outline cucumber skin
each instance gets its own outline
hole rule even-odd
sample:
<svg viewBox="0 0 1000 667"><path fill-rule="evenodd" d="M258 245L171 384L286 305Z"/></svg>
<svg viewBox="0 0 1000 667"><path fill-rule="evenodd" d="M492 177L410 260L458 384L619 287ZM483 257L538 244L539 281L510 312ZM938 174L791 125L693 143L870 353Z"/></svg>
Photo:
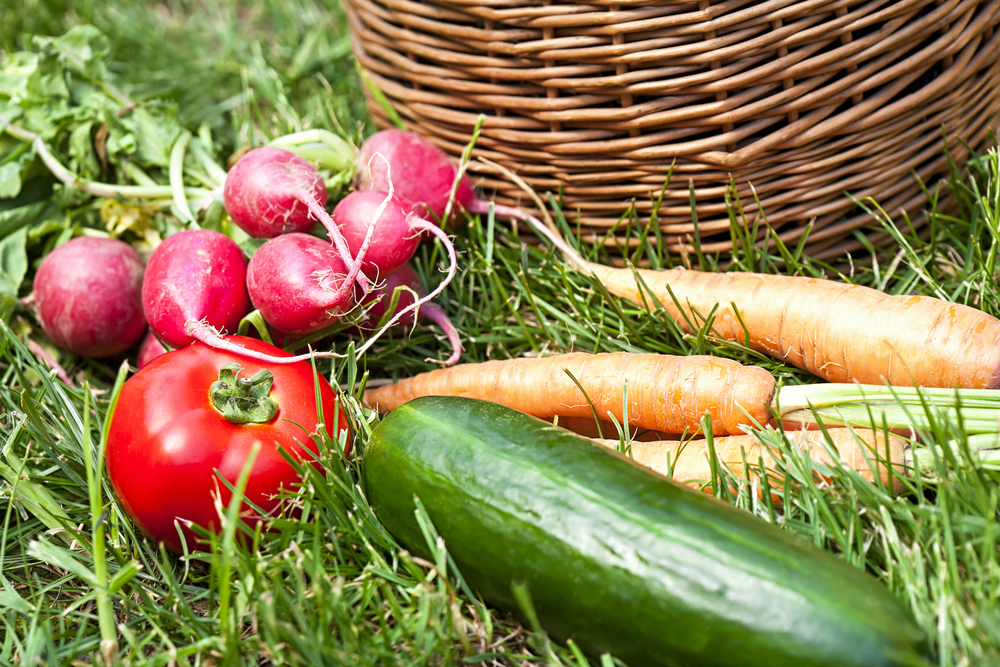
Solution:
<svg viewBox="0 0 1000 667"><path fill-rule="evenodd" d="M609 652L629 665L783 667L930 665L924 635L902 604L872 577L806 542L743 511L636 466L628 459L551 425L496 404L456 397L424 397L399 406L376 427L363 456L365 490L378 518L403 546L422 557L430 555L414 514L414 496L419 497L465 580L488 602L519 615L510 584L526 582L543 628L558 640L572 639L591 655Z"/></svg>

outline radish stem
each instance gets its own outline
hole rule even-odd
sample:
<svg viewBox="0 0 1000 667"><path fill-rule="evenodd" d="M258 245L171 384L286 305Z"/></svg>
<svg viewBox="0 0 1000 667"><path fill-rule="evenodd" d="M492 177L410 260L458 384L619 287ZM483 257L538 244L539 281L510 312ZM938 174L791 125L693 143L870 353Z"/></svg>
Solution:
<svg viewBox="0 0 1000 667"><path fill-rule="evenodd" d="M197 228L195 217L189 206L184 192L183 179L183 165L186 148L191 136L190 132L184 130L175 142L170 154L169 167L169 178L173 199L181 221Z"/></svg>
<svg viewBox="0 0 1000 667"><path fill-rule="evenodd" d="M505 216L528 223L533 229L551 243L560 251L567 262L573 265L575 269L587 275L591 273L586 261L562 238L533 216L517 208L501 205L483 200L477 200L471 204L469 212L475 214L488 215L490 205L495 215Z"/></svg>
<svg viewBox="0 0 1000 667"><path fill-rule="evenodd" d="M227 173L222 167L217 164L208 152L207 147L202 138L196 138L190 142L189 148L195 157L196 157L213 181L212 188L220 188L226 181Z"/></svg>
<svg viewBox="0 0 1000 667"><path fill-rule="evenodd" d="M289 150L311 161L317 162L324 167L338 172L351 168L356 152L350 144L339 136L327 130L317 129L312 129L285 135L271 141L270 145Z"/></svg>
<svg viewBox="0 0 1000 667"><path fill-rule="evenodd" d="M50 152L40 136L10 123L4 116L0 114L0 125L10 134L16 138L31 142L38 155L56 178L67 185L97 197L112 198L124 197L137 198L167 198L175 196L173 186L127 186L101 183L82 179L61 164ZM183 187L184 194L193 198L206 197L211 191L202 188Z"/></svg>
<svg viewBox="0 0 1000 667"><path fill-rule="evenodd" d="M346 266L350 269L352 276L351 281L356 280L361 288L363 293L367 294L370 290L368 278L360 272L362 252L357 258L352 256L346 240L338 227L323 207L318 204L310 193L303 189L294 189L294 194L325 227L333 244L337 249ZM375 218L376 222L384 207L379 211ZM370 229L374 229L374 222Z"/></svg>

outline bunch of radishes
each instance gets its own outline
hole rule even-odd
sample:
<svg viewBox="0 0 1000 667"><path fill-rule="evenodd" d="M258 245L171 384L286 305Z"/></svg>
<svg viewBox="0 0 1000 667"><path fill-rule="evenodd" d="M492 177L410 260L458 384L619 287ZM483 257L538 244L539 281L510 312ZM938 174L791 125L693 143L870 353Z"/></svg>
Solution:
<svg viewBox="0 0 1000 667"><path fill-rule="evenodd" d="M158 340L175 349L196 340L272 363L288 363L302 357L271 357L240 348L219 335L233 332L254 307L274 330L296 337L315 332L338 320L359 303L369 310L369 328L376 310L385 308L395 285L403 285L416 296L398 298L397 310L384 329L397 323L441 292L457 271L454 246L439 225L423 217L429 215L445 223L459 210L481 214L489 209L445 153L420 136L397 129L377 132L361 148L357 171L358 189L340 201L330 216L326 210L327 191L319 171L311 162L289 151L272 146L255 149L243 156L227 174L223 196L228 215L250 236L267 239L246 262L241 248L229 237L207 229L185 230L169 237L155 249L144 271L139 257L128 244L112 239L81 237L65 243L47 256L36 274L33 297L44 330L59 346L84 356L101 357L118 354L135 344L145 331L144 320ZM438 237L450 259L447 275L435 290L427 295L407 263L426 234ZM457 332L439 307L421 311L444 329L455 350L446 363L457 362L460 350ZM328 233L327 240L305 233L319 220ZM513 209L494 210L523 219L525 215ZM357 351L361 353L377 338L378 332Z"/></svg>

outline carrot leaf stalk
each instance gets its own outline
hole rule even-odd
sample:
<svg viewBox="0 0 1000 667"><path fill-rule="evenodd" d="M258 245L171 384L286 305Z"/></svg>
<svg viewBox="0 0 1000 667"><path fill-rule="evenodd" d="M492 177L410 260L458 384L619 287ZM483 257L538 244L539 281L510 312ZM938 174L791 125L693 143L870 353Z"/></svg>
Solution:
<svg viewBox="0 0 1000 667"><path fill-rule="evenodd" d="M1000 472L1000 433L994 432L973 435L969 435L962 440L951 440L942 445L928 445L913 449L913 458L925 477L933 478L942 476L937 471L939 465L955 467L964 465L973 466L995 474Z"/></svg>
<svg viewBox="0 0 1000 667"><path fill-rule="evenodd" d="M773 404L776 413L783 421L806 424L848 425L866 427L887 425L889 429L926 429L931 427L933 418L941 413L951 419L959 418L969 434L996 434L1000 428L1000 393L994 390L923 388L849 384L815 384L817 385L782 386L776 394Z"/></svg>

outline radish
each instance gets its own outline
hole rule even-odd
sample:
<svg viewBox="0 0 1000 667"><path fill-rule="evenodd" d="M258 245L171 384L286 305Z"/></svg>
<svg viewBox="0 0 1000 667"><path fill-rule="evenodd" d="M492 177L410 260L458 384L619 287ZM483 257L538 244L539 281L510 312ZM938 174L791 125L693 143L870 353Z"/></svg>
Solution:
<svg viewBox="0 0 1000 667"><path fill-rule="evenodd" d="M312 163L290 151L272 146L264 146L248 152L238 160L227 175L223 193L225 208L231 219L251 236L259 238L273 238L283 234L305 232L312 228L316 219L323 224L345 265L353 266L354 262L342 235L325 209L327 201L327 189L320 173ZM367 282L361 277L362 288L366 290Z"/></svg>
<svg viewBox="0 0 1000 667"><path fill-rule="evenodd" d="M424 207L439 220L443 220L454 183L457 169L446 153L422 136L413 132L395 129L378 131L363 143L358 156L358 189L388 191L391 181L397 195L415 204L419 213ZM468 178L463 175L459 182L454 201L457 205L473 214L478 200Z"/></svg>
<svg viewBox="0 0 1000 667"><path fill-rule="evenodd" d="M154 359L168 352L152 331L148 331L142 341L139 351L137 361L137 366L140 370L150 363Z"/></svg>
<svg viewBox="0 0 1000 667"><path fill-rule="evenodd" d="M335 250L326 242L309 234L293 233L273 238L258 249L250 260L247 275L247 285L252 303L267 323L286 334L302 335L319 330L335 322L354 305L353 295L346 280L348 270Z"/></svg>
<svg viewBox="0 0 1000 667"><path fill-rule="evenodd" d="M352 285L357 279L363 294L367 292L367 281L358 278L363 266L373 275L388 275L409 259L416 247L419 234L426 231L439 237L444 244L449 258L449 269L446 277L436 289L393 315L385 328L393 325L409 311L415 310L441 292L456 273L457 263L454 247L444 230L412 213L413 205L395 197L391 178L387 178L386 190L347 198L338 208L337 221L329 220L328 228L335 243L339 240L344 245L335 252L320 240L302 233L291 233L273 237L257 250L248 267L247 284L251 300L269 325L287 334L303 335L320 330L338 319L353 305ZM189 335L210 345L274 363L290 363L295 360L332 354L279 358L253 353L220 338L210 323L192 320L186 326ZM378 339L378 332L355 352L359 356ZM279 190L287 185L279 171L271 185L278 181ZM302 201L301 187L293 187L293 198ZM239 181L246 172L231 173L230 177ZM310 209L323 220L317 206L316 202ZM263 190L266 184L255 179L255 187ZM270 153L259 159L267 165ZM370 252L373 261L365 262ZM373 243L378 232L378 244ZM348 237L354 248L348 247ZM281 157L288 164L292 160Z"/></svg>
<svg viewBox="0 0 1000 667"><path fill-rule="evenodd" d="M423 303L417 311L407 309L415 302L427 295L420 278L410 264L404 264L381 285L370 293L362 303L366 310L367 317L358 327L365 331L372 331L385 314L391 303L394 291L398 288L409 288L400 290L394 313L404 313L395 324L408 328L415 324L417 317L425 318L438 325L446 335L453 349L451 356L441 363L445 365L454 365L459 360L461 353L461 343L458 331L445 312L438 304L428 301Z"/></svg>
<svg viewBox="0 0 1000 667"><path fill-rule="evenodd" d="M363 190L389 190L391 186L398 197L412 203L418 214L424 208L439 220L444 220L453 188L455 188L454 203L456 208L472 214L487 215L491 206L495 214L510 217L527 223L562 251L572 251L565 242L536 218L518 208L501 205L481 199L477 196L468 177L463 172L454 186L459 169L444 151L422 136L413 132L395 129L387 129L375 133L365 141L359 152L357 176L357 187ZM454 209L448 216L447 225L454 222Z"/></svg>
<svg viewBox="0 0 1000 667"><path fill-rule="evenodd" d="M381 204L372 211L364 207L351 208L358 215L364 215L364 221L344 219L346 225L365 228L365 239L358 251L354 268L348 269L335 251L323 241L307 234L293 233L272 238L259 248L250 260L247 273L247 284L251 300L268 324L286 334L303 335L317 331L334 322L354 305L352 285L371 247L382 216L393 200L391 193L383 193L380 197ZM189 321L187 328L190 335L212 346L273 363L287 363L316 356L333 356L332 353L308 354L295 357L279 358L251 352L220 338L211 326L197 321ZM409 312L415 310L441 292L456 273L457 261L454 248L444 232L427 222L447 241L445 246L449 259L449 269L446 277L434 291L394 314L382 331L393 325ZM379 337L381 330L355 351L358 356L364 353ZM399 238L382 241L399 243Z"/></svg>
<svg viewBox="0 0 1000 667"><path fill-rule="evenodd" d="M247 263L239 246L227 236L211 230L184 230L165 239L154 251L148 263L142 287L142 305L151 329L162 342L174 348L187 347L194 339L185 328L189 321L202 321L217 329L235 333L241 320L251 309L246 283Z"/></svg>
<svg viewBox="0 0 1000 667"><path fill-rule="evenodd" d="M351 193L338 203L333 212L333 220L340 229L352 253L359 251L372 225L371 221L378 219L371 245L364 257L361 270L374 279L387 277L409 261L419 245L422 231L437 236L447 247L452 245L447 235L437 226L412 212L412 205L389 192L377 190L360 190Z"/></svg>
<svg viewBox="0 0 1000 667"><path fill-rule="evenodd" d="M227 175L223 192L225 209L234 222L251 236L258 238L270 238L287 233L309 231L321 217L320 212L327 203L327 189L318 169L307 160L285 149L267 146L249 151L238 160Z"/></svg>
<svg viewBox="0 0 1000 667"><path fill-rule="evenodd" d="M334 210L334 220L341 229L352 251L359 250L361 238L372 238L371 246L364 255L361 269L368 272L370 277L391 276L411 258L417 247L423 232L437 236L445 247L450 259L449 273L445 279L431 295L425 294L421 285L420 296L407 307L394 314L390 324L397 322L405 314L416 311L427 303L432 306L431 313L437 308L442 317L444 312L428 302L447 285L455 274L457 265L454 246L446 233L440 228L415 214L412 205L395 196L392 180L388 179L388 192L377 190L355 191L343 199ZM449 321L447 326L441 325L451 341L455 351L446 364L455 363L460 355L460 343L452 325ZM414 273L413 278L419 286L419 280ZM391 295L391 289L383 293Z"/></svg>
<svg viewBox="0 0 1000 667"><path fill-rule="evenodd" d="M300 335L320 330L335 321L354 305L352 288L375 230L372 225L352 267L348 269L338 253L327 243L316 237L301 233L284 234L270 239L255 252L247 268L246 284L251 301L269 325L287 334ZM204 320L190 319L184 324L188 335L213 347L265 362L283 364L324 356L334 356L334 353L312 353L290 357L278 357L254 351L222 338L216 328ZM357 353L364 352L365 345Z"/></svg>
<svg viewBox="0 0 1000 667"><path fill-rule="evenodd" d="M141 298L143 263L137 252L127 243L112 238L77 237L57 247L43 259L36 273L32 294L25 301L35 305L42 328L46 334L57 346L84 357L110 357L125 351L137 342L146 330Z"/></svg>

